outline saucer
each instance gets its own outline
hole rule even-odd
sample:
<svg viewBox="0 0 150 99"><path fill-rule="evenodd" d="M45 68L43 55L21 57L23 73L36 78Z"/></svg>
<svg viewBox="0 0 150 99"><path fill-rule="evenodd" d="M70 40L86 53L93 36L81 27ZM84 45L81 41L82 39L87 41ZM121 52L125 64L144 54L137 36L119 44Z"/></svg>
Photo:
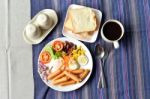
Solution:
<svg viewBox="0 0 150 99"><path fill-rule="evenodd" d="M34 16L31 21L28 22L28 24L37 24L36 21L37 16L42 13L46 14L50 19L52 22L52 26L48 29L41 29L41 36L39 38L33 39L32 37L32 39L27 36L26 33L25 28L23 32L23 37L26 42L30 44L37 44L41 42L43 39L44 41L44 39L52 30L56 25L58 21L58 19L57 15L55 11L51 9L45 9L41 11Z"/></svg>

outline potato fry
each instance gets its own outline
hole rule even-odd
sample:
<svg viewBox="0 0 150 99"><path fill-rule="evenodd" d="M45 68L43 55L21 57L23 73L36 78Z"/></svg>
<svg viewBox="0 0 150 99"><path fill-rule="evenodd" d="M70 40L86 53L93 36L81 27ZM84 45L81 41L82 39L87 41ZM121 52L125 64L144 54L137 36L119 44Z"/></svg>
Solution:
<svg viewBox="0 0 150 99"><path fill-rule="evenodd" d="M80 74L84 72L84 69L78 69L76 70L72 70L71 73L76 74Z"/></svg>
<svg viewBox="0 0 150 99"><path fill-rule="evenodd" d="M73 74L67 71L64 71L64 74L74 80L78 82L82 81L81 80L80 78Z"/></svg>
<svg viewBox="0 0 150 99"><path fill-rule="evenodd" d="M74 84L77 82L73 80L69 80L64 82L63 82L58 85L62 86L66 86L69 85Z"/></svg>
<svg viewBox="0 0 150 99"><path fill-rule="evenodd" d="M64 72L61 73L52 79L53 80L57 80L63 77L64 76L65 76Z"/></svg>
<svg viewBox="0 0 150 99"><path fill-rule="evenodd" d="M89 69L85 69L85 71L81 74L79 76L82 80L85 79L85 78L88 74L90 71Z"/></svg>
<svg viewBox="0 0 150 99"><path fill-rule="evenodd" d="M63 71L65 70L65 66L63 64L59 69Z"/></svg>
<svg viewBox="0 0 150 99"><path fill-rule="evenodd" d="M58 70L54 72L49 74L47 79L50 80L61 73L62 72L59 68Z"/></svg>
<svg viewBox="0 0 150 99"><path fill-rule="evenodd" d="M69 78L65 76L66 77L63 77L57 80L52 81L53 84L56 85L63 82L67 81Z"/></svg>

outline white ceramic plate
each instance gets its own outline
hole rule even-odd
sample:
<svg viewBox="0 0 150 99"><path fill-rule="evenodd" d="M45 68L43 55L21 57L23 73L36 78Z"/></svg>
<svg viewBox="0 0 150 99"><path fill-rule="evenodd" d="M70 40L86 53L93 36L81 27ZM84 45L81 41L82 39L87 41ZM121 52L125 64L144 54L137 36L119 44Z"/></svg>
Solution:
<svg viewBox="0 0 150 99"><path fill-rule="evenodd" d="M27 37L25 29L24 29L23 33L23 37L26 42L30 44L37 44L41 42L52 30L56 25L58 21L58 19L57 15L55 11L51 9L46 9L42 10L33 17L31 21L28 22L29 25L30 23L33 24L37 24L36 21L37 16L41 13L43 13L49 16L49 17L52 21L53 22L52 26L48 29L44 30L43 28L41 31L42 33L40 34L42 34L39 38L35 39L30 39Z"/></svg>
<svg viewBox="0 0 150 99"><path fill-rule="evenodd" d="M88 49L83 43L77 40L69 38L63 37L62 38L58 38L53 40L49 42L46 46L50 45L56 40L64 41L68 41L73 43L77 45L77 46L81 46L86 52L85 53L89 60L87 65L83 66L81 66L81 68L88 69L90 70L89 74L87 76L82 82L75 84L67 86L62 87L60 86L56 86L52 84L51 85L51 81L46 81L48 80L43 79L43 75L40 73L39 68L39 58L38 61L38 72L40 76L47 86L48 86L55 90L65 92L71 91L75 90L79 88L85 84L89 78L92 72L93 66L93 62L92 57L89 50ZM41 53L43 51L42 49Z"/></svg>
<svg viewBox="0 0 150 99"><path fill-rule="evenodd" d="M93 12L95 12L98 25L97 30L96 28L96 32L95 30L91 38L89 39L82 38L76 35L73 35L75 34L71 32L73 31L66 30L63 25L63 29L62 32L64 36L77 39L78 40L84 41L87 42L92 43L96 41L98 35L101 22L102 16L102 12L99 10L92 8L91 8ZM70 9L76 9L86 7L84 6L73 4L71 5L70 5L67 11L66 17L64 23L66 22L68 15L69 8Z"/></svg>

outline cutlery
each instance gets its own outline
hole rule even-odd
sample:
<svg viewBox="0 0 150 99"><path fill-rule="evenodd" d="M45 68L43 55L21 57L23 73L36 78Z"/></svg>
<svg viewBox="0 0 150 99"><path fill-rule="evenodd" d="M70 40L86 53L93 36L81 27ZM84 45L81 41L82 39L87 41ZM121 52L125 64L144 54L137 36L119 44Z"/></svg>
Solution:
<svg viewBox="0 0 150 99"><path fill-rule="evenodd" d="M101 69L99 79L98 81L97 88L105 88L106 87L106 83L104 74L104 70L103 69L105 64L105 60L106 60L108 56L108 52L103 50L105 49L99 45L101 44L97 44L95 48L95 53L98 59L101 59L101 63L102 63L100 66L100 71Z"/></svg>

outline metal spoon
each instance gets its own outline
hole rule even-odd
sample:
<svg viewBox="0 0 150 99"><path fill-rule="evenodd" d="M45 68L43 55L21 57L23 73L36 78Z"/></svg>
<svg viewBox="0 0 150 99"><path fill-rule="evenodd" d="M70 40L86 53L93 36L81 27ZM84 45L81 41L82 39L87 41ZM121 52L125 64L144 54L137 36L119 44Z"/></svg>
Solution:
<svg viewBox="0 0 150 99"><path fill-rule="evenodd" d="M106 60L108 56L108 52L104 51L104 48L99 45L101 44L97 44L95 49L95 53L97 57L101 59L102 64L100 66L100 70L101 70L98 83L97 86L97 88L105 88L106 86L106 84L104 74L103 68L105 64L105 60Z"/></svg>

